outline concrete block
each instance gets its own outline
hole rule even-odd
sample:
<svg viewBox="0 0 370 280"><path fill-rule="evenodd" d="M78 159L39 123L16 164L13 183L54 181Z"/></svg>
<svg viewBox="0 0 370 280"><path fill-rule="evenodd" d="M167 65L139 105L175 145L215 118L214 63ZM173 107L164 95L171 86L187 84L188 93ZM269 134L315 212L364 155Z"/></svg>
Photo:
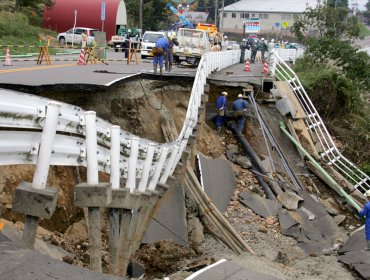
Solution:
<svg viewBox="0 0 370 280"><path fill-rule="evenodd" d="M37 189L33 188L31 183L27 182L21 182L16 189L14 198L12 211L36 217L49 219L53 214L55 210L57 202L57 198L58 190L56 187L48 187L44 189Z"/></svg>
<svg viewBox="0 0 370 280"><path fill-rule="evenodd" d="M291 116L295 116L296 114L296 110L293 103L288 99L286 98L282 98L276 102L276 107L280 113L284 116L291 114Z"/></svg>
<svg viewBox="0 0 370 280"><path fill-rule="evenodd" d="M112 200L110 204L107 206L110 208L128 208L124 206L128 204L130 197L130 190L127 188L121 188L119 189L112 189Z"/></svg>
<svg viewBox="0 0 370 280"><path fill-rule="evenodd" d="M75 206L82 207L107 207L111 203L112 199L112 191L110 183L100 183L96 185L90 185L86 183L81 183L77 185L76 184L74 196L75 200Z"/></svg>
<svg viewBox="0 0 370 280"><path fill-rule="evenodd" d="M204 93L209 93L210 89L210 85L209 84L205 84L204 87Z"/></svg>

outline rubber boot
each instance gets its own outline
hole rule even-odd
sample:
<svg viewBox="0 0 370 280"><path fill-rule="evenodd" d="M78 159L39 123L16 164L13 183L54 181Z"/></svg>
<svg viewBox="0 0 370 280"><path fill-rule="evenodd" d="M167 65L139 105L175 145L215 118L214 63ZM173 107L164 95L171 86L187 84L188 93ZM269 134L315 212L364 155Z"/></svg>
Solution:
<svg viewBox="0 0 370 280"><path fill-rule="evenodd" d="M157 64L153 64L154 75L155 74L157 74Z"/></svg>
<svg viewBox="0 0 370 280"><path fill-rule="evenodd" d="M160 75L164 74L163 73L163 67L160 67Z"/></svg>

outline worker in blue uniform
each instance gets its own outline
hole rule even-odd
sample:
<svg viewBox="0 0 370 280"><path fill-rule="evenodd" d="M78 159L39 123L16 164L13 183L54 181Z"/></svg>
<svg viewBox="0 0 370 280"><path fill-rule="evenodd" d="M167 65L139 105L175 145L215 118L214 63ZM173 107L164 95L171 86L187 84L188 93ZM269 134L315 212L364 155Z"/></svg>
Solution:
<svg viewBox="0 0 370 280"><path fill-rule="evenodd" d="M370 190L367 190L365 194L366 197L368 202L364 205L364 207L359 213L359 214L361 217L365 216L365 231L366 235L367 247L366 246L365 250L370 250Z"/></svg>
<svg viewBox="0 0 370 280"><path fill-rule="evenodd" d="M224 90L218 98L216 102L216 106L218 111L217 114L216 122L217 132L220 133L221 131L222 126L223 122L226 112L226 105L227 97L226 99L227 94Z"/></svg>
<svg viewBox="0 0 370 280"><path fill-rule="evenodd" d="M159 63L160 68L160 72L161 76L163 72L164 56L165 54L169 48L169 42L167 38L165 37L163 37L158 39L155 46L152 51L154 56L153 63L154 74L158 73L157 72L157 67Z"/></svg>
<svg viewBox="0 0 370 280"><path fill-rule="evenodd" d="M248 107L248 103L247 101L243 99L243 95L239 93L238 98L233 104L234 115L236 118L238 127L241 132L245 131L244 130L245 123L246 119L246 112Z"/></svg>

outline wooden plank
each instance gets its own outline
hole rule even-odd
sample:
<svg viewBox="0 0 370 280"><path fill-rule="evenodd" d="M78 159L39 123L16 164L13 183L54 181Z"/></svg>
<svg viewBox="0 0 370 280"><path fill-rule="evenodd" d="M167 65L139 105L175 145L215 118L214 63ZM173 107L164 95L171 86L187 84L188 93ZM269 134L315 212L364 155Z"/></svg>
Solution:
<svg viewBox="0 0 370 280"><path fill-rule="evenodd" d="M295 116L291 116L295 119L301 119L306 118L306 115L300 103L292 90L289 85L287 81L276 81L274 84L279 91L282 97L285 97L291 101L294 106L296 110L296 112Z"/></svg>

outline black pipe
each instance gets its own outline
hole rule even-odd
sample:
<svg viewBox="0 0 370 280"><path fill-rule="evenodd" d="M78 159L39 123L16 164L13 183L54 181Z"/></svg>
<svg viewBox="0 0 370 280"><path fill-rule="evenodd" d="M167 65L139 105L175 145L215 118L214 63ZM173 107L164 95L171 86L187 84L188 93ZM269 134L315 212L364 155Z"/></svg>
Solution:
<svg viewBox="0 0 370 280"><path fill-rule="evenodd" d="M236 125L235 123L227 123L227 126L232 130L242 146L245 153L249 156L251 160L253 165L252 170L254 170L258 172L263 174L267 174L267 172L262 165L260 160L255 152L244 136ZM259 183L263 189L268 199L274 199L276 198L270 188L260 175L259 175L255 173L254 174Z"/></svg>

